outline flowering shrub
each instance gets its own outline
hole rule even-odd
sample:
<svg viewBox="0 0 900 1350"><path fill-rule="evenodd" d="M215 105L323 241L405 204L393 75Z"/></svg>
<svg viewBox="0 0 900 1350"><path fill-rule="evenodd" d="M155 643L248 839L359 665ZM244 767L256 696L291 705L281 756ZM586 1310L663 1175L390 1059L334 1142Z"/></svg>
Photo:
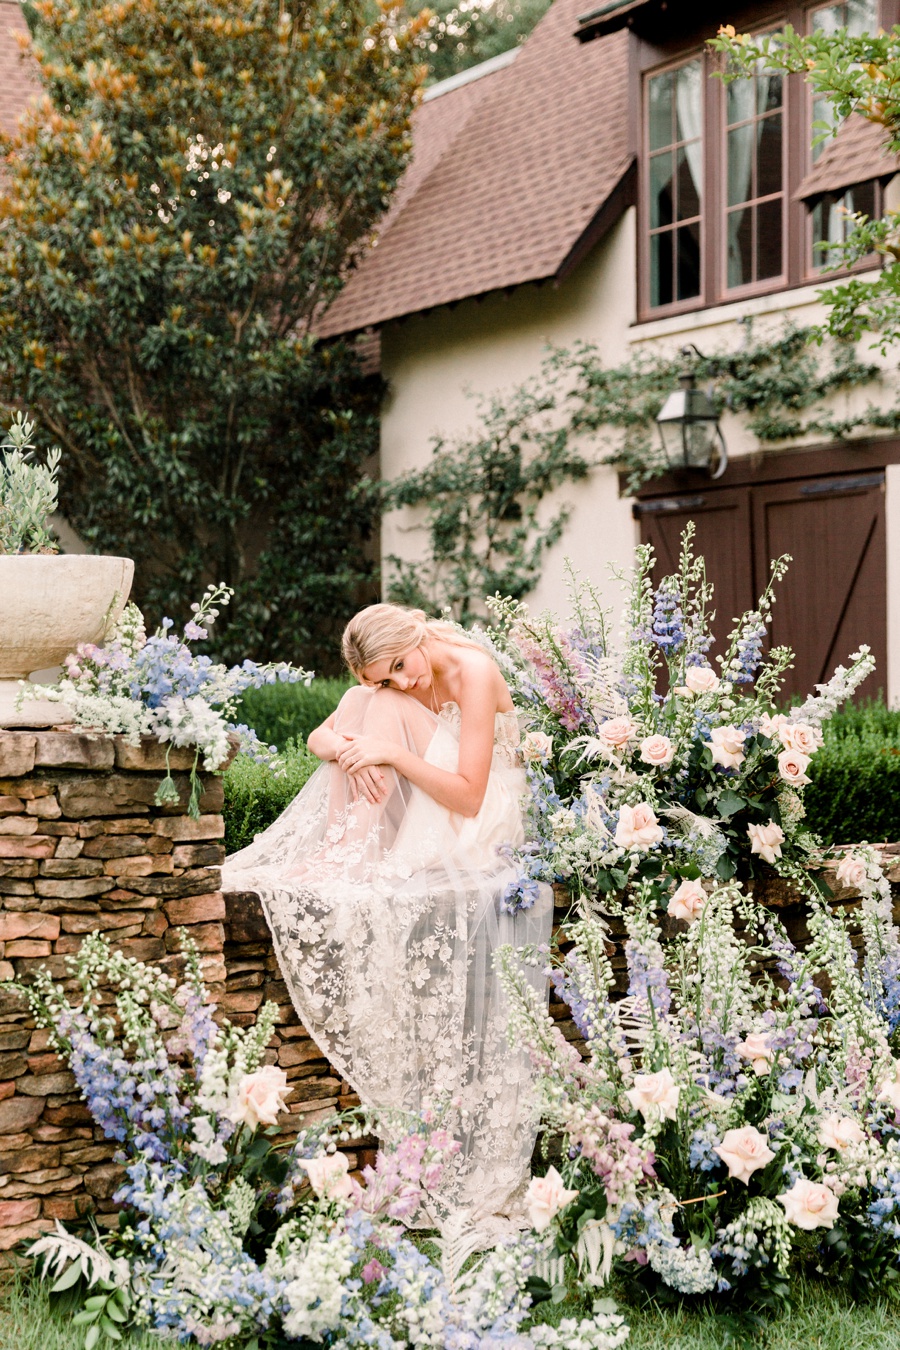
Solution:
<svg viewBox="0 0 900 1350"><path fill-rule="evenodd" d="M683 533L679 571L652 585L653 549L639 546L626 609L626 635L621 651L613 649L605 615L586 588L575 587L575 620L561 627L550 617L534 620L515 602L494 601L500 627L495 648L529 728L523 746L531 791L529 841L520 854L522 876L505 897L511 910L533 903L539 881L564 881L574 896L598 897L652 880L658 901L680 917L703 900L705 884L752 877L762 862L808 885L807 865L819 843L804 826L803 794L811 761L822 744L822 725L875 668L868 648L863 647L804 703L785 714L775 711L781 681L792 655L788 648L763 649L777 584L790 559L779 559L757 608L738 619L725 652L711 662L709 617L712 597L702 557L694 557L692 522Z"/></svg>
<svg viewBox="0 0 900 1350"><path fill-rule="evenodd" d="M602 917L588 911L566 931L573 948L551 966L552 979L586 1043L586 1060L567 1042L523 978L511 948L501 954L503 978L513 1008L509 1037L527 1045L536 1067L546 1123L562 1136L562 1171L530 1183L529 1204L533 1225L555 1236L555 1252L589 1288L604 1285L614 1264L622 1278L658 1295L708 1297L739 1311L770 1309L788 1296L792 1262L809 1261L860 1295L880 1293L897 1278L900 1251L900 939L891 919L890 889L871 850L860 848L844 858L838 877L863 893L857 921L814 902L809 919L811 946L803 953L794 949L777 917L753 903L734 880L717 884L684 910L676 937L662 943L653 882L640 882L631 902L609 899L604 906L624 918L629 993L619 1002L609 1000L613 982ZM859 958L851 940L856 926L862 931ZM824 970L829 977L823 991L814 980Z"/></svg>
<svg viewBox="0 0 900 1350"><path fill-rule="evenodd" d="M51 553L56 551L56 544L47 529L48 517L56 511L58 496L58 476L61 452L55 447L47 452L45 465L34 461L34 424L18 412L14 417L0 446L3 453L0 459L0 555L36 552Z"/></svg>
<svg viewBox="0 0 900 1350"><path fill-rule="evenodd" d="M142 613L133 603L127 606L108 645L82 644L65 661L66 674L55 686L40 686L35 696L67 704L78 726L123 735L130 744L139 744L141 735L153 735L171 747L196 747L191 776L189 812L198 816L200 787L196 769L201 758L205 770L216 771L225 763L231 751L230 736L236 732L241 750L276 770L280 766L274 747L264 746L249 727L232 723L241 696L248 688L281 682L310 684L312 673L285 663L260 664L248 660L231 669L191 650L190 643L205 639L223 604L228 604L233 592L228 586L210 586L199 603L192 604L193 617L185 626L181 638L171 632L173 622L165 618L156 633L147 638ZM168 771L155 797L158 805L179 801L175 785Z"/></svg>
<svg viewBox="0 0 900 1350"><path fill-rule="evenodd" d="M291 1342L396 1350L415 1345L450 1350L536 1350L564 1344L572 1350L614 1350L628 1335L623 1319L603 1306L592 1319L571 1320L571 1335L540 1324L524 1329L532 1314L530 1289L545 1259L549 1238L534 1231L481 1258L463 1274L433 1264L397 1226L414 1216L458 1146L428 1111L415 1118L378 1119L367 1113L347 1113L300 1132L294 1143L278 1142L277 1122L289 1087L283 1069L262 1062L277 1010L267 1004L250 1030L217 1020L200 975L197 951L186 941L183 981L110 950L104 937L92 933L69 963L80 1000L41 971L23 991L39 1025L49 1029L52 1046L67 1060L95 1120L118 1143L125 1176L115 1198L124 1208L119 1228L84 1242L58 1227L30 1248L55 1289L76 1288L85 1304L74 1320L87 1328L87 1345L126 1327L149 1328L179 1343L276 1346ZM379 1128L395 1142L356 1178L339 1147Z"/></svg>

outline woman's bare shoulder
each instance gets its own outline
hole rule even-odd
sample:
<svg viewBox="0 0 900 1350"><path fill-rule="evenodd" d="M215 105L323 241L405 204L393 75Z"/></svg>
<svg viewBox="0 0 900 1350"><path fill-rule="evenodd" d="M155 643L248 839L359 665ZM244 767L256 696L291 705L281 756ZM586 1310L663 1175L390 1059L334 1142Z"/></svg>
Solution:
<svg viewBox="0 0 900 1350"><path fill-rule="evenodd" d="M494 710L501 711L508 710L512 706L510 693L501 672L492 658L485 652L474 646L472 648L460 649L460 666L463 677L462 690L464 697L482 700L487 696L494 704Z"/></svg>

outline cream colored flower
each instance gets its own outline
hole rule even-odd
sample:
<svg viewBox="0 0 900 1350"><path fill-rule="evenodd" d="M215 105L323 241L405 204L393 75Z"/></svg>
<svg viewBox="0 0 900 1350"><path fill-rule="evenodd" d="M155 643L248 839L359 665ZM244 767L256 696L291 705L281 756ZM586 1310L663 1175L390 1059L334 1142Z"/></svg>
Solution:
<svg viewBox="0 0 900 1350"><path fill-rule="evenodd" d="M598 737L610 750L621 750L632 740L637 731L636 725L629 717L621 716L604 721L598 729Z"/></svg>
<svg viewBox="0 0 900 1350"><path fill-rule="evenodd" d="M667 907L667 913L671 916L685 921L689 923L699 918L707 899L706 893L701 884L694 880L687 880L682 881L669 900Z"/></svg>
<svg viewBox="0 0 900 1350"><path fill-rule="evenodd" d="M646 803L641 802L633 807L626 805L621 807L614 837L616 844L625 849L638 848L647 848L663 839L663 831L651 807Z"/></svg>
<svg viewBox="0 0 900 1350"><path fill-rule="evenodd" d="M829 1114L822 1119L818 1133L819 1142L825 1147L834 1149L840 1152L852 1145L864 1142L866 1137L864 1132L856 1121L849 1117L836 1114Z"/></svg>
<svg viewBox="0 0 900 1350"><path fill-rule="evenodd" d="M782 714L770 715L765 713L760 716L760 729L763 735L771 739L780 739L781 728L788 722L786 715Z"/></svg>
<svg viewBox="0 0 900 1350"><path fill-rule="evenodd" d="M666 766L671 763L675 753L675 746L669 738L663 735L653 735L644 738L640 743L640 758L646 763L655 767Z"/></svg>
<svg viewBox="0 0 900 1350"><path fill-rule="evenodd" d="M665 1068L653 1074L636 1074L634 1081L634 1086L625 1093L634 1108L647 1120L666 1119L675 1120L681 1088L677 1085L669 1069Z"/></svg>
<svg viewBox="0 0 900 1350"><path fill-rule="evenodd" d="M876 1100L888 1102L896 1111L900 1112L900 1062L892 1060L892 1076L883 1081L876 1092Z"/></svg>
<svg viewBox="0 0 900 1350"><path fill-rule="evenodd" d="M716 1146L713 1150L727 1166L730 1177L748 1184L750 1177L755 1171L765 1167L776 1155L769 1147L765 1136L751 1125L726 1131L720 1145Z"/></svg>
<svg viewBox="0 0 900 1350"><path fill-rule="evenodd" d="M710 747L714 763L726 768L737 768L745 758L743 744L746 738L746 732L732 725L727 725L714 728L711 732Z"/></svg>
<svg viewBox="0 0 900 1350"><path fill-rule="evenodd" d="M794 723L784 718L778 729L778 735L784 748L798 751L807 757L811 757L822 745L822 735L819 730L806 723Z"/></svg>
<svg viewBox="0 0 900 1350"><path fill-rule="evenodd" d="M865 859L851 852L845 855L836 868L836 877L839 883L844 887L860 891L865 885L868 878L867 865Z"/></svg>
<svg viewBox="0 0 900 1350"><path fill-rule="evenodd" d="M525 1208L533 1228L538 1232L544 1231L559 1211L575 1199L579 1192L575 1190L567 1190L560 1175L552 1165L545 1176L532 1178L525 1193Z"/></svg>
<svg viewBox="0 0 900 1350"><path fill-rule="evenodd" d="M810 761L809 756L795 749L785 749L778 756L779 773L783 781L793 786L801 786L807 784L811 781L806 773Z"/></svg>
<svg viewBox="0 0 900 1350"><path fill-rule="evenodd" d="M819 1227L832 1228L838 1217L838 1198L828 1186L800 1177L794 1183L790 1190L776 1197L783 1204L788 1222L801 1229L811 1231Z"/></svg>
<svg viewBox="0 0 900 1350"><path fill-rule="evenodd" d="M272 1125L277 1124L279 1112L286 1110L284 1098L289 1089L286 1075L283 1069L273 1065L263 1065L252 1073L244 1075L238 1083L236 1104L231 1113L231 1119L237 1124L243 1124L254 1130L259 1124Z"/></svg>
<svg viewBox="0 0 900 1350"><path fill-rule="evenodd" d="M771 1047L769 1037L760 1033L753 1033L736 1045L736 1051L741 1057L751 1062L754 1071L757 1076L764 1076L769 1073L772 1064L774 1060L774 1053Z"/></svg>
<svg viewBox="0 0 900 1350"><path fill-rule="evenodd" d="M685 676L685 685L691 694L702 694L718 690L721 680L709 666L692 666L687 669Z"/></svg>
<svg viewBox="0 0 900 1350"><path fill-rule="evenodd" d="M521 751L526 763L546 762L550 759L553 747L553 741L551 736L543 732L531 731L524 736L521 743Z"/></svg>
<svg viewBox="0 0 900 1350"><path fill-rule="evenodd" d="M338 1152L309 1159L299 1159L297 1165L307 1172L313 1191L322 1199L334 1199L349 1198L353 1195L354 1187L352 1179L349 1175L349 1162L345 1154Z"/></svg>
<svg viewBox="0 0 900 1350"><path fill-rule="evenodd" d="M763 825L755 824L748 824L748 832L751 842L751 854L756 853L772 865L781 854L781 845L784 841L785 836L780 826L772 820Z"/></svg>

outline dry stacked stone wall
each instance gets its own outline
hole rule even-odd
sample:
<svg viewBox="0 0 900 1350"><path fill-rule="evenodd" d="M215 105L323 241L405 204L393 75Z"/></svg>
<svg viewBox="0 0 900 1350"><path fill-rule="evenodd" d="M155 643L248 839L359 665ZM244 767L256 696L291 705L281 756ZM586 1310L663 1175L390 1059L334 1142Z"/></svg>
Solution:
<svg viewBox="0 0 900 1350"><path fill-rule="evenodd" d="M120 738L58 730L0 731L0 981L27 981L41 965L64 984L69 974L66 958L77 951L86 934L101 929L122 952L171 973L179 968L180 928L190 934L200 951L204 977L223 1014L242 1026L252 1022L266 999L278 1003L277 1027L267 1058L283 1067L291 1085L283 1131L355 1101L300 1025L281 980L256 896L222 895L219 869L224 857L221 780L207 775L196 821L186 814L192 753L174 750L169 758L180 797L179 804L157 808L153 800L165 767L165 748L152 739L132 748ZM92 1211L100 1222L113 1222L120 1167L112 1160L115 1147L94 1124L71 1075L49 1047L48 1032L36 1028L21 994L0 986L0 1253L64 1220Z"/></svg>

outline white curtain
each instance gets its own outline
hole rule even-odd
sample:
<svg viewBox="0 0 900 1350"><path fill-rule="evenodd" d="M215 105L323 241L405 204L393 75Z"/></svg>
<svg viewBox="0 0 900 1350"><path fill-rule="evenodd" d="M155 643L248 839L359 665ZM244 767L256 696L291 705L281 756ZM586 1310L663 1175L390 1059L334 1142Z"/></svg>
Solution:
<svg viewBox="0 0 900 1350"><path fill-rule="evenodd" d="M701 62L692 62L678 70L676 77L676 108L681 139L686 140L685 153L690 173L699 199L702 204L703 162L703 121L702 66Z"/></svg>

